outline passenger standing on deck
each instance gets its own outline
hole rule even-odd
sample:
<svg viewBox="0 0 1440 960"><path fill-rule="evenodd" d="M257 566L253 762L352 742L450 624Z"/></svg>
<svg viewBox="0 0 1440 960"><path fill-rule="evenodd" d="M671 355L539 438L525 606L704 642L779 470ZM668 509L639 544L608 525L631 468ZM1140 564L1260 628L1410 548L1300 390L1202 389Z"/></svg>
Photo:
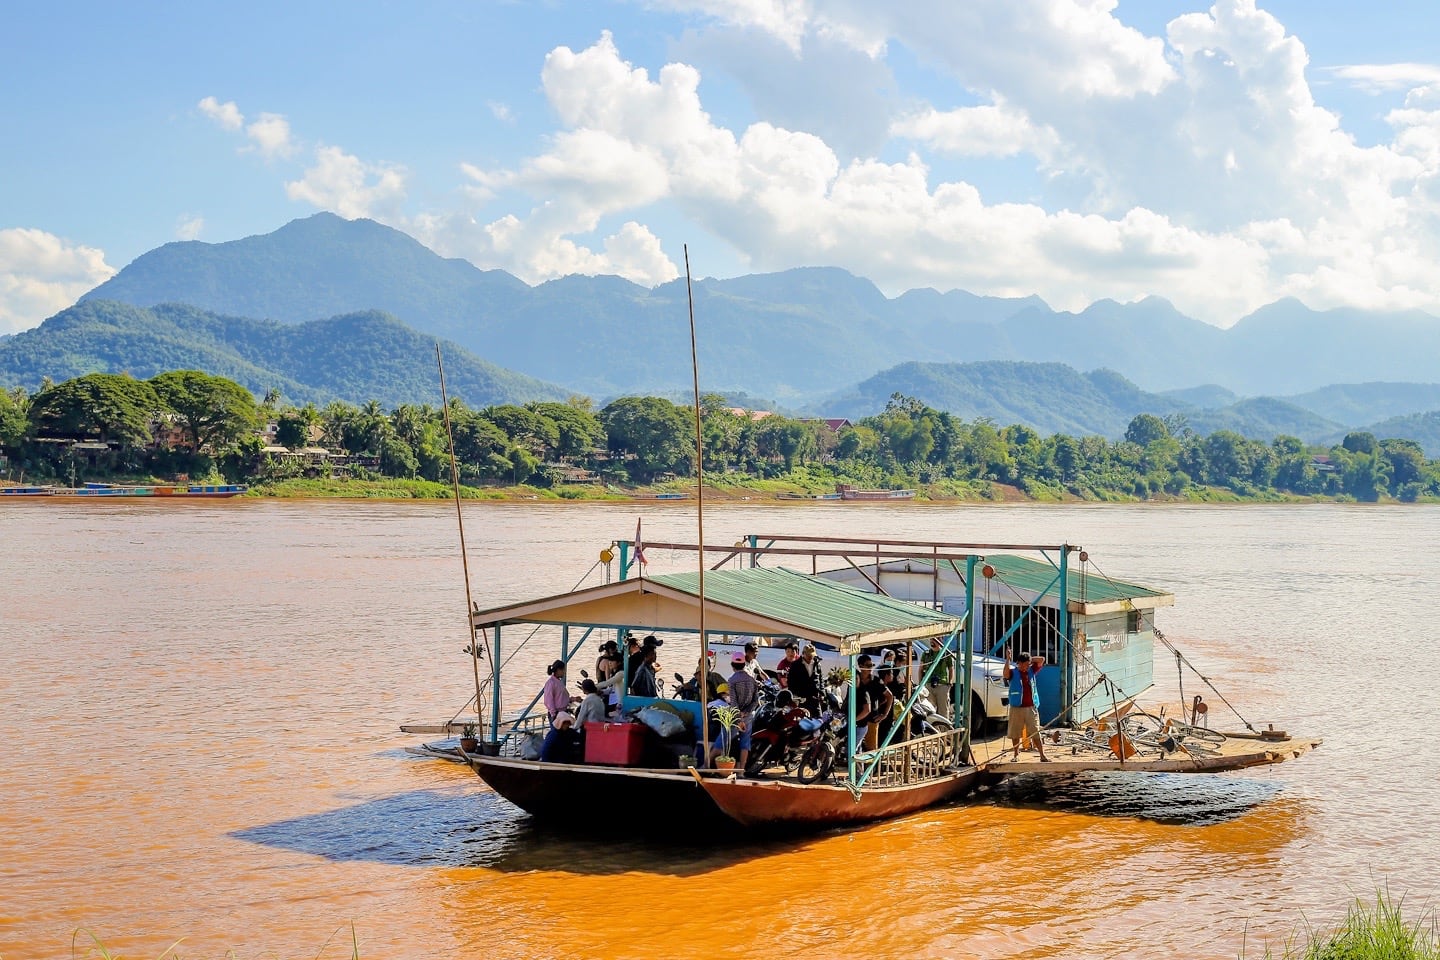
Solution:
<svg viewBox="0 0 1440 960"><path fill-rule="evenodd" d="M878 718L877 705L875 700L876 686L873 670L873 659L867 654L861 654L857 660L857 676L854 690L856 697L855 706L856 742L859 749L865 749L869 728Z"/></svg>
<svg viewBox="0 0 1440 960"><path fill-rule="evenodd" d="M758 662L758 642L752 639L746 642L743 649L744 653L745 668L758 683L763 685L769 682L769 678L762 666Z"/></svg>
<svg viewBox="0 0 1440 960"><path fill-rule="evenodd" d="M1008 704L1009 708L1008 734L1012 742L1012 759L1017 759L1022 738L1027 736L1038 750L1041 761L1048 761L1044 751L1043 740L1039 735L1038 704L1035 685L1035 677L1046 662L1042 656L1031 657L1023 651L1012 664L1008 659L1002 673L1009 686Z"/></svg>
<svg viewBox="0 0 1440 960"><path fill-rule="evenodd" d="M731 705L742 712L736 728L738 747L737 768L743 771L747 762L751 743L751 728L758 701L758 685L753 676L748 670L745 653L735 653L732 658L733 672L728 681L728 691Z"/></svg>
<svg viewBox="0 0 1440 960"><path fill-rule="evenodd" d="M784 645L784 654L776 669L777 677L782 688L788 687L788 677L790 668L799 660L799 646L797 641L792 638L786 641Z"/></svg>
<svg viewBox="0 0 1440 960"><path fill-rule="evenodd" d="M596 682L607 680L622 668L622 661L617 642L613 640L608 640L599 647L600 653L596 663Z"/></svg>
<svg viewBox="0 0 1440 960"><path fill-rule="evenodd" d="M642 649L629 689L630 694L635 696L650 697L658 696L655 668L657 653L655 646L646 644Z"/></svg>
<svg viewBox="0 0 1440 960"><path fill-rule="evenodd" d="M566 666L563 660L555 660L547 670L548 678L542 689L542 696L548 719L553 722L558 714L568 710L571 703L580 700L579 696L571 697L565 682Z"/></svg>
<svg viewBox="0 0 1440 960"><path fill-rule="evenodd" d="M807 641L802 648L801 658L792 663L788 671L788 688L799 705L811 711L812 716L820 717L823 707L821 692L820 666L815 656L816 649L813 643Z"/></svg>
<svg viewBox="0 0 1440 960"><path fill-rule="evenodd" d="M954 653L946 649L944 638L934 637L930 640L929 648L922 657L922 677L933 662L939 661L931 675L929 687L933 704L940 714L948 719L952 718L955 657Z"/></svg>

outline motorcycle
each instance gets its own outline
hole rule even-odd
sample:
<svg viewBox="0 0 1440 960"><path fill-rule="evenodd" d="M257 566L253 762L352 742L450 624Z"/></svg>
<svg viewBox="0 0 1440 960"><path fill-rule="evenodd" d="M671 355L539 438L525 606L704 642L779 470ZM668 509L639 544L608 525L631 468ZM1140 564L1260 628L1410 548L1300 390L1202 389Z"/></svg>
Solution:
<svg viewBox="0 0 1440 960"><path fill-rule="evenodd" d="M793 697L789 692L772 688L767 695L762 693L762 702L754 717L751 733L751 746L744 773L749 777L759 777L767 767L783 765L792 770L798 762L798 749L806 740L800 724L810 716L808 711L795 705Z"/></svg>

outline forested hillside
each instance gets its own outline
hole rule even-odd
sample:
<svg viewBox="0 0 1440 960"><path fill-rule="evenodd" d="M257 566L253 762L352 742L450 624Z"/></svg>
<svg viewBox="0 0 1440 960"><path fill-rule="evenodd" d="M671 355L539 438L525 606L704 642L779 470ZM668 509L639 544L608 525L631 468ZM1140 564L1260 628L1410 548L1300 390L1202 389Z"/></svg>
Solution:
<svg viewBox="0 0 1440 960"><path fill-rule="evenodd" d="M145 309L110 301L88 300L47 320L39 327L0 342L0 386L37 387L44 377L56 382L92 372L127 372L142 379L171 369L195 369L230 378L260 396L274 389L295 403L320 403L340 399L356 403L374 399L386 405L439 401L433 338L418 333L386 314L370 311L292 325L216 314L185 305L168 304ZM450 343L444 347L450 393L478 405L565 398L567 390L500 368Z"/></svg>

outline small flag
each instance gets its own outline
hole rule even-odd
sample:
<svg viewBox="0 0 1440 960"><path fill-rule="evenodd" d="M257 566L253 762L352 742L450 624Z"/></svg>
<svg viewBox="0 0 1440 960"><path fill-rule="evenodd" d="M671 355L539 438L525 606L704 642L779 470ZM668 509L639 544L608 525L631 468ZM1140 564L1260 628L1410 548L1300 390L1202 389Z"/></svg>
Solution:
<svg viewBox="0 0 1440 960"><path fill-rule="evenodd" d="M635 549L635 559L642 567L648 563L644 555L643 549L641 529L641 518L637 518L637 526L634 545Z"/></svg>

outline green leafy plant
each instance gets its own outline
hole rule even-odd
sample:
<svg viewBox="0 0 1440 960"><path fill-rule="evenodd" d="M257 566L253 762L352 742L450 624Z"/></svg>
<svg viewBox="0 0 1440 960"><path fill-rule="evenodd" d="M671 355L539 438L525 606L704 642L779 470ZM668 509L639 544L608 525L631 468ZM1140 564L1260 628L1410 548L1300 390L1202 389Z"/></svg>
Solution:
<svg viewBox="0 0 1440 960"><path fill-rule="evenodd" d="M714 716L726 733L724 740L725 746L724 751L720 756L732 760L736 759L734 751L737 738L736 735L743 713L739 708L728 705L713 708Z"/></svg>

